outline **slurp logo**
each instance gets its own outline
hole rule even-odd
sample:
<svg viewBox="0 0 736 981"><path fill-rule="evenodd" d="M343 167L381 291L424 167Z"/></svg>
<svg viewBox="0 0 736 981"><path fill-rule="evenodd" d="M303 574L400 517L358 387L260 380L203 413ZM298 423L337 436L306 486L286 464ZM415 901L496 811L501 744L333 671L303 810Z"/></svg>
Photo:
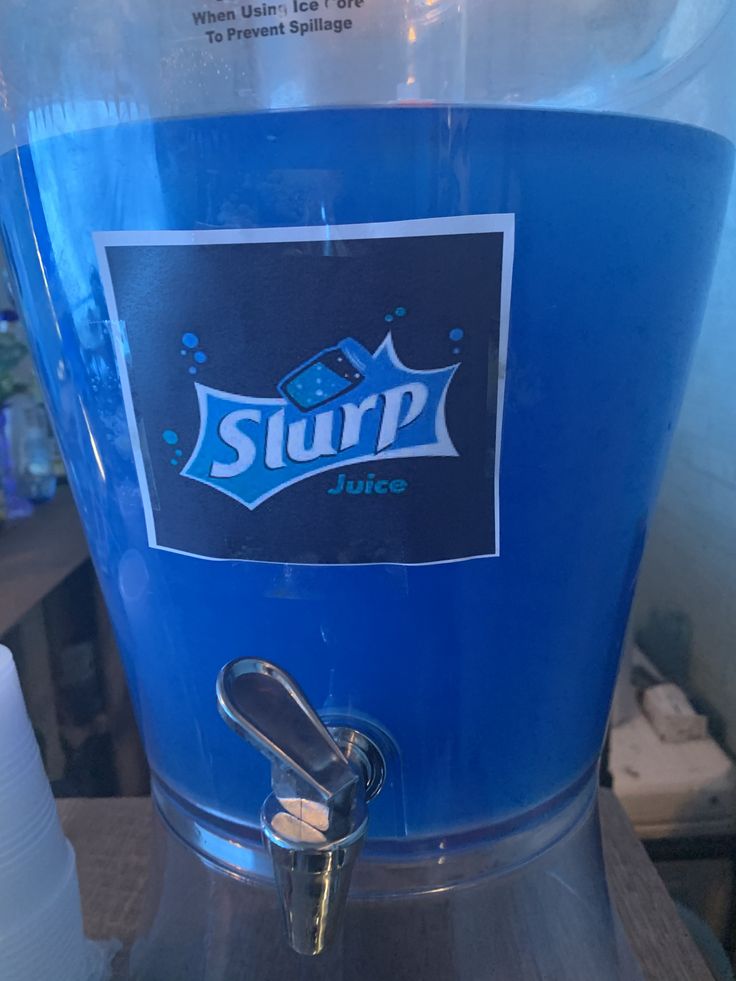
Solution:
<svg viewBox="0 0 736 981"><path fill-rule="evenodd" d="M336 566L389 564L416 565L498 555L500 435L509 312L514 216L488 214L334 226L96 233L96 243L120 381L149 545L180 554L217 560Z"/></svg>
<svg viewBox="0 0 736 981"><path fill-rule="evenodd" d="M180 474L219 490L252 511L285 488L323 472L350 464L399 458L458 457L447 427L445 408L447 393L458 365L429 370L414 369L401 363L389 332L373 353L350 337L312 357L277 382L273 399L221 391L195 382L198 400L200 428L196 445Z"/></svg>

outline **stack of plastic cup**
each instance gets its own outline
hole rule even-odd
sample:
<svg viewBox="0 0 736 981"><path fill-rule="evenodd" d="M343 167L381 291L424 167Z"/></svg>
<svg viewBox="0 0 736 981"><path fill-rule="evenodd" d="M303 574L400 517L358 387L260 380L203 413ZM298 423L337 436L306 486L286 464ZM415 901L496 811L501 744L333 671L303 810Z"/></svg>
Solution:
<svg viewBox="0 0 736 981"><path fill-rule="evenodd" d="M80 898L73 850L63 833L22 696L13 660L7 648L0 646L0 980L5 981L91 981L105 976L107 959L97 945L86 940L83 931Z"/></svg>

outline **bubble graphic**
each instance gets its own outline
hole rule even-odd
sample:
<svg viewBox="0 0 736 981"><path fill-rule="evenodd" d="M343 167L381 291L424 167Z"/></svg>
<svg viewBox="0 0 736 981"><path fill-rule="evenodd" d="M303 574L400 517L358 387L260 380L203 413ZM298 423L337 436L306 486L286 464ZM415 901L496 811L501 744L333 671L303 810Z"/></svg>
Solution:
<svg viewBox="0 0 736 981"><path fill-rule="evenodd" d="M397 317L403 317L406 315L407 311L405 307L400 306L396 308L394 312Z"/></svg>
<svg viewBox="0 0 736 981"><path fill-rule="evenodd" d="M196 375L197 373L197 368L193 366L190 366L188 370L191 375Z"/></svg>
<svg viewBox="0 0 736 981"><path fill-rule="evenodd" d="M181 457L183 454L181 449L177 449L175 450L175 454L177 457Z"/></svg>
<svg viewBox="0 0 736 981"><path fill-rule="evenodd" d="M207 361L207 355L202 351L196 351L193 356L196 363L202 364Z"/></svg>
<svg viewBox="0 0 736 981"><path fill-rule="evenodd" d="M187 332L182 335L182 344L187 348L191 349L197 347L199 343L199 339L197 335L191 332Z"/></svg>
<svg viewBox="0 0 736 981"><path fill-rule="evenodd" d="M386 314L384 318L385 322L390 323L394 322L394 317L393 315L389 313L390 314Z"/></svg>
<svg viewBox="0 0 736 981"><path fill-rule="evenodd" d="M452 353L456 355L459 354L460 354L460 349L456 347L452 349Z"/></svg>
<svg viewBox="0 0 736 981"><path fill-rule="evenodd" d="M170 464L174 466L177 466L179 461L175 458L171 458L170 460Z"/></svg>
<svg viewBox="0 0 736 981"><path fill-rule="evenodd" d="M184 349L182 349L181 348L180 353L181 356L185 356L187 353L188 352Z"/></svg>
<svg viewBox="0 0 736 981"><path fill-rule="evenodd" d="M179 438L177 433L171 429L167 429L162 432L162 437L166 443L173 446L177 443Z"/></svg>
<svg viewBox="0 0 736 981"><path fill-rule="evenodd" d="M449 331L449 336L451 340L457 342L461 340L464 336L464 331L460 328L454 328Z"/></svg>

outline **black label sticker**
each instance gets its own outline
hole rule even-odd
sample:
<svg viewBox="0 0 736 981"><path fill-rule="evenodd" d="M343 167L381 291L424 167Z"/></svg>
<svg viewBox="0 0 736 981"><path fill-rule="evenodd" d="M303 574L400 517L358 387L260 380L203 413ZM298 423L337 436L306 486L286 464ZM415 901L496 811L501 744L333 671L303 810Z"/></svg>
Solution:
<svg viewBox="0 0 736 981"><path fill-rule="evenodd" d="M117 359L151 546L208 558L308 564L434 563L498 554L498 480L503 366L506 351L513 239L513 215L487 215L348 226L203 232L97 233L96 243L110 316L119 326L116 338Z"/></svg>

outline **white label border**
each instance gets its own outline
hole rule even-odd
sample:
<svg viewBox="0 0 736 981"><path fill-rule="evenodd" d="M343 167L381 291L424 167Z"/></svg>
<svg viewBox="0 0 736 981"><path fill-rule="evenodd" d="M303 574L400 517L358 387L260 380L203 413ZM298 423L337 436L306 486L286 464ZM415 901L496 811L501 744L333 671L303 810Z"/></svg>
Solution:
<svg viewBox="0 0 736 981"><path fill-rule="evenodd" d="M134 459L143 505L149 547L208 561L238 562L253 561L263 564L285 564L259 559L240 559L200 555L162 545L157 542L154 516L128 373L124 327L119 318L106 249L113 246L175 246L301 242L326 242L346 240L401 238L499 232L503 234L495 443L494 490L495 553L420 563L392 562L360 563L293 563L289 564L331 568L389 565L406 567L450 564L500 556L500 468L515 237L515 215L509 213L404 220L385 222L330 225L239 229L204 229L173 231L100 231L92 233L102 284L112 328L112 339Z"/></svg>

